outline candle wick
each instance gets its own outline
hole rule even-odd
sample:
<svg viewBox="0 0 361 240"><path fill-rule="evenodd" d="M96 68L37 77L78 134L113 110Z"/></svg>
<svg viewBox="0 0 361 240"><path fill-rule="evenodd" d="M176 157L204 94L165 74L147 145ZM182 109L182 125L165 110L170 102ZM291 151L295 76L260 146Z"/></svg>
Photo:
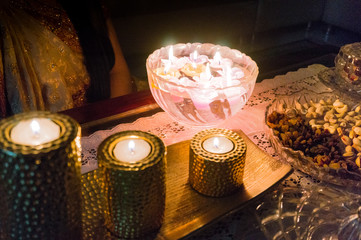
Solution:
<svg viewBox="0 0 361 240"><path fill-rule="evenodd" d="M40 138L40 134L39 131L34 131L34 135L33 135L35 139L36 139Z"/></svg>
<svg viewBox="0 0 361 240"><path fill-rule="evenodd" d="M213 142L214 147L218 150L219 148L219 139L216 137Z"/></svg>
<svg viewBox="0 0 361 240"><path fill-rule="evenodd" d="M131 155L134 155L135 153L134 149L135 151L135 142L132 140L130 140L128 144L128 148L130 152Z"/></svg>

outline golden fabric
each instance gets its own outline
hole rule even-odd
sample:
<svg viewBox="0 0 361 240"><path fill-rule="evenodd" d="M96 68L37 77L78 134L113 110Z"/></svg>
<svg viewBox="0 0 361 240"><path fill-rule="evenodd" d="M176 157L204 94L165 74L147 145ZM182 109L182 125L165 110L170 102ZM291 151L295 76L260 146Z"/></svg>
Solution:
<svg viewBox="0 0 361 240"><path fill-rule="evenodd" d="M67 14L60 4L54 0L10 0L10 6L15 9L21 9L33 17L37 20L45 27L52 32L74 51L81 53L82 51L79 40L73 25L70 20Z"/></svg>
<svg viewBox="0 0 361 240"><path fill-rule="evenodd" d="M0 11L0 22L3 36L1 49L1 53L3 61L0 67L4 72L4 79L7 97L12 111L14 113L30 110L42 110L59 111L79 106L85 102L85 93L90 81L86 68L83 62L83 58L80 47L70 44L65 39L72 39L62 37L63 39L59 38L49 27L44 25L40 20L33 17L20 8L8 8Z"/></svg>

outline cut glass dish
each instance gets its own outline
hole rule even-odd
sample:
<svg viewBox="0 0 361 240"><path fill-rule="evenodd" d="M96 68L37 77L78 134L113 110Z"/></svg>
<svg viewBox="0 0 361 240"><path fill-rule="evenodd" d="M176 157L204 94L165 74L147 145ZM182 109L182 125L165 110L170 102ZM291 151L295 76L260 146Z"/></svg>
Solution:
<svg viewBox="0 0 361 240"><path fill-rule="evenodd" d="M147 59L146 64L148 78L151 92L158 105L174 119L178 122L191 126L215 126L230 117L233 116L243 108L252 94L258 74L258 66L251 58L240 51L223 46L206 43L188 43L186 44L181 43L168 46L155 50ZM220 56L216 61L216 55Z"/></svg>
<svg viewBox="0 0 361 240"><path fill-rule="evenodd" d="M294 168L312 176L316 179L339 186L341 186L351 191L360 191L361 187L361 173L360 168L351 170L341 167L337 169L327 166L317 166L310 156L306 156L304 152L287 147L283 144L281 139L277 136L272 128L267 125L267 117L274 111L285 113L291 109L296 110L297 106L312 102L318 103L319 101L328 99L333 102L338 99L349 106L350 111L356 108L358 105L350 101L344 99L332 93L326 93L302 92L302 91L292 96L283 96L279 97L275 100L267 107L266 112L265 119L267 127L266 126L266 131L269 137L270 142L282 159L291 164ZM338 134L336 131L334 134Z"/></svg>
<svg viewBox="0 0 361 240"><path fill-rule="evenodd" d="M337 240L349 240L360 239L361 235L361 219L360 212L361 196L349 193L333 188L313 186L313 188L287 187L280 186L276 190L265 196L264 201L256 207L256 217L264 234L268 239L281 240L316 240L320 239Z"/></svg>

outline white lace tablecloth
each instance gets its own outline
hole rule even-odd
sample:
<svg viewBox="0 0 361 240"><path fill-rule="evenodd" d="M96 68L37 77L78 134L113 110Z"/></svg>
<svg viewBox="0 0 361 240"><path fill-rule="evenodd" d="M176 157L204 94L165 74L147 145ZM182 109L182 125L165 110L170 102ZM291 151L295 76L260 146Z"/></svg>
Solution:
<svg viewBox="0 0 361 240"><path fill-rule="evenodd" d="M276 77L272 79L266 79L256 85L252 95L243 110L217 127L231 129L240 129L254 142L261 148L277 159L277 157L265 134L265 109L278 95L290 95L303 90L311 90L315 92L332 92L332 90L321 83L316 74L327 68L322 65L315 64L302 69L282 75ZM109 130L98 131L89 136L82 138L82 153L83 159L82 172L85 173L97 168L96 150L99 144L107 137L117 132L128 130L139 130L153 133L161 138L167 146L169 145L192 138L198 132L204 128L185 126L180 124L172 119L163 111L152 116L139 119L132 123L120 124ZM210 228L208 228L192 237L192 239L260 239L265 238L258 229L256 221L252 215L252 205L246 209L230 215L216 223ZM283 185L290 186L303 186L313 184L315 180L298 172L294 172L291 176L284 180Z"/></svg>

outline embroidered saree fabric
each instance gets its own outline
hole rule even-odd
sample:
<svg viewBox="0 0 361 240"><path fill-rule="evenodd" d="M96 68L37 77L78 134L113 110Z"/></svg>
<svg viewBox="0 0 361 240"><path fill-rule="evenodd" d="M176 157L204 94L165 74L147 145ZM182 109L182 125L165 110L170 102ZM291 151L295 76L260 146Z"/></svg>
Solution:
<svg viewBox="0 0 361 240"><path fill-rule="evenodd" d="M86 101L85 96L86 90L90 83L90 79L85 65L82 53L71 48L61 39L46 27L37 19L33 17L21 9L6 8L0 10L1 43L0 53L1 57L0 66L0 108L2 116L6 116L6 111L11 114L32 110L48 110L54 112L71 108L82 105ZM6 110L6 97L8 101Z"/></svg>

